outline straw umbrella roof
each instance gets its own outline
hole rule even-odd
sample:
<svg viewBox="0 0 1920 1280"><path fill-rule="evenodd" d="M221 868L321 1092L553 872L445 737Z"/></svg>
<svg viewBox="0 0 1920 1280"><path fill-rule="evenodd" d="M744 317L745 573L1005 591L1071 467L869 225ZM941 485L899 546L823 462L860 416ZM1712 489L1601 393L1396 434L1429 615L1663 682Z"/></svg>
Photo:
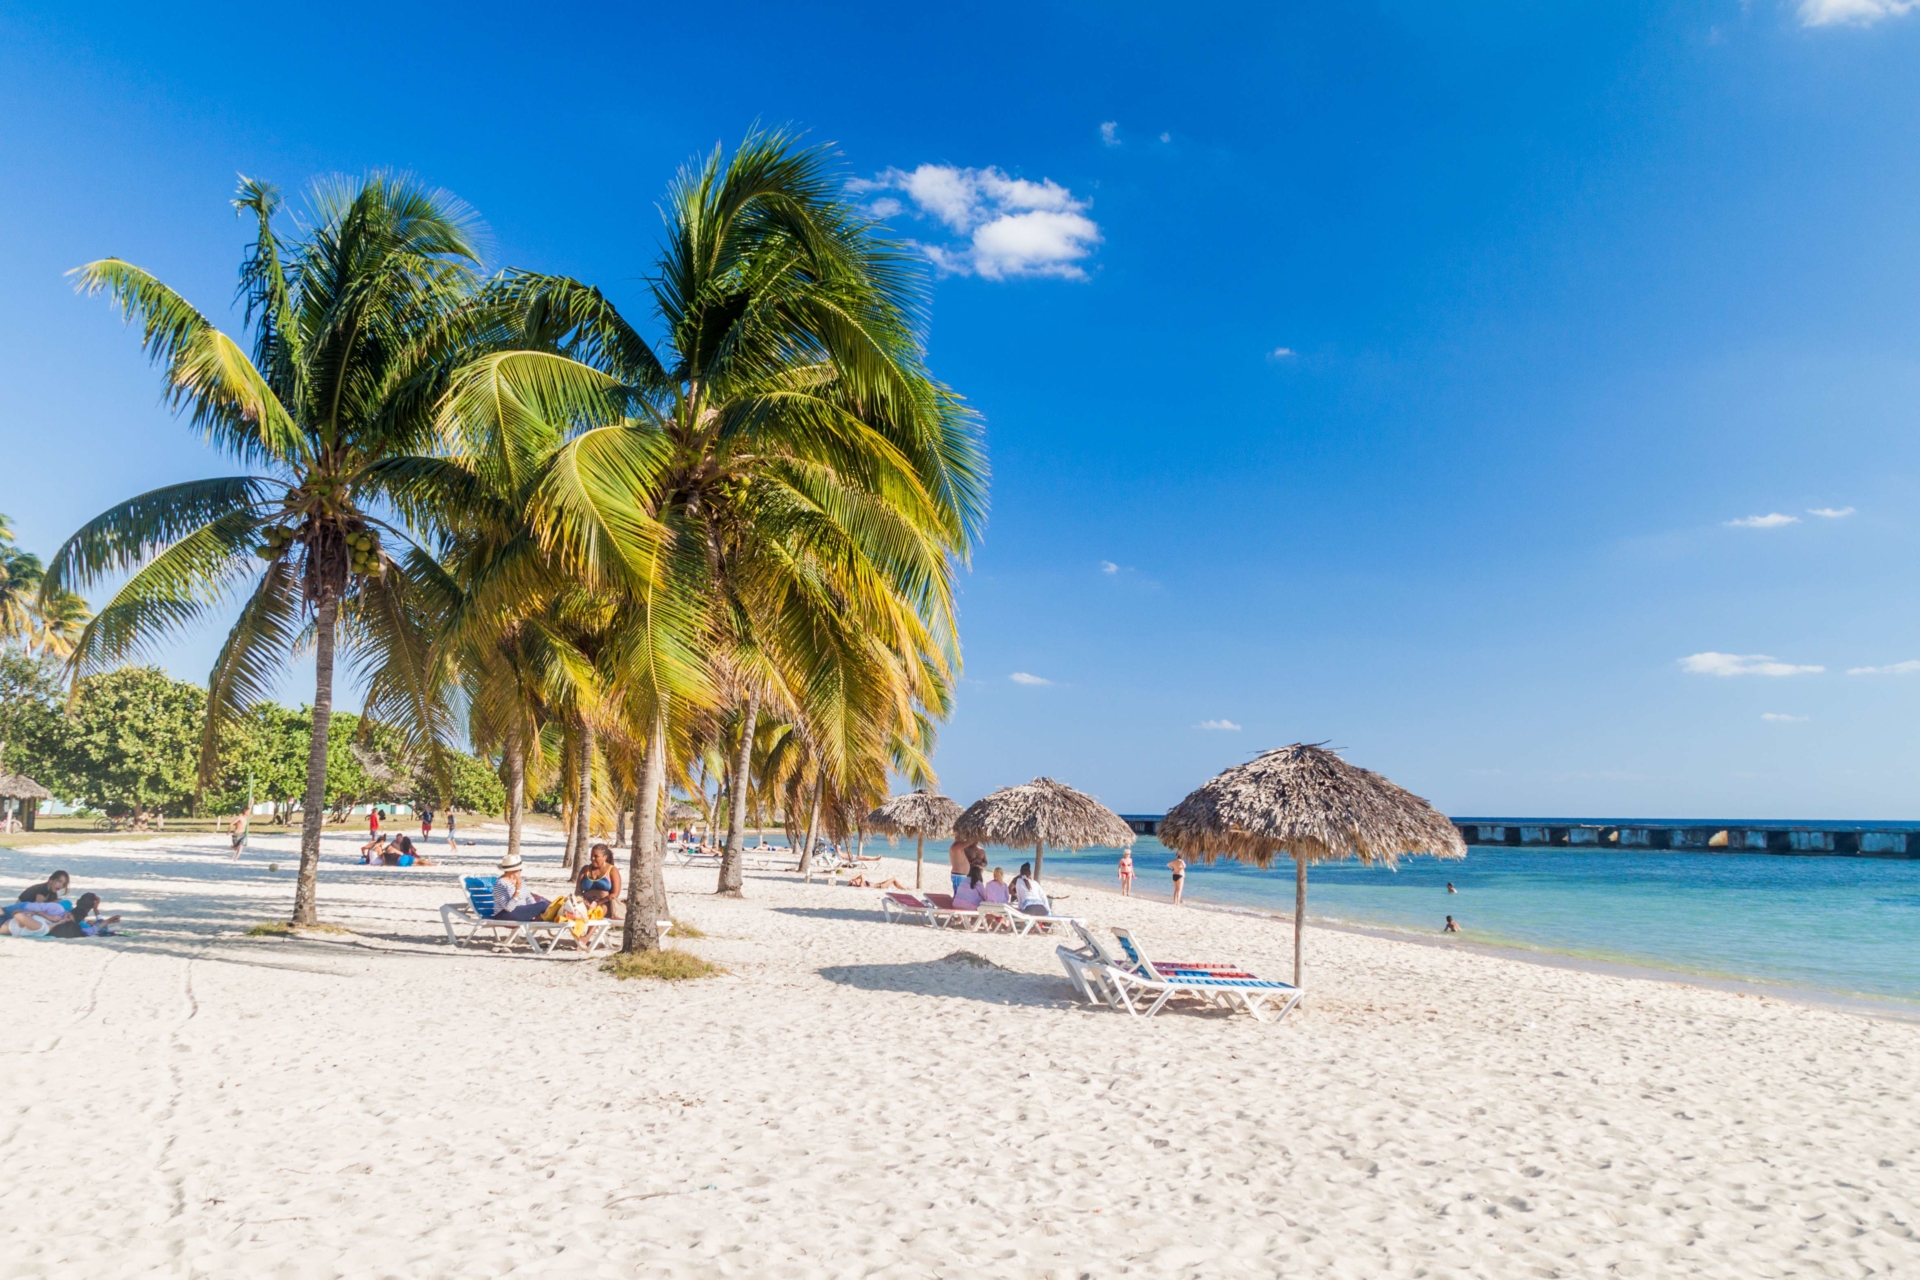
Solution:
<svg viewBox="0 0 1920 1280"><path fill-rule="evenodd" d="M1096 847L1131 847L1137 835L1125 821L1093 797L1049 778L1041 777L1025 784L999 789L966 809L954 823L954 833L963 839L1013 848L1041 847L1061 849Z"/></svg>
<svg viewBox="0 0 1920 1280"><path fill-rule="evenodd" d="M892 797L868 814L865 823L870 830L890 836L906 836L920 838L942 838L952 834L954 821L962 812L960 804L947 797L920 788L908 793Z"/></svg>
<svg viewBox="0 0 1920 1280"><path fill-rule="evenodd" d="M668 806L667 821L674 822L705 821L705 816L699 808L684 800L673 799Z"/></svg>
<svg viewBox="0 0 1920 1280"><path fill-rule="evenodd" d="M1442 858L1465 858L1466 846L1449 820L1424 800L1374 772L1355 766L1320 745L1296 744L1263 753L1251 761L1227 770L1189 795L1165 815L1158 827L1158 839L1184 856L1210 861L1219 856L1268 868L1277 854L1304 863L1353 858L1394 867L1399 856L1423 853Z"/></svg>
<svg viewBox="0 0 1920 1280"><path fill-rule="evenodd" d="M39 800L48 800L53 797L48 790L30 778L23 775L4 772L0 772L0 799Z"/></svg>

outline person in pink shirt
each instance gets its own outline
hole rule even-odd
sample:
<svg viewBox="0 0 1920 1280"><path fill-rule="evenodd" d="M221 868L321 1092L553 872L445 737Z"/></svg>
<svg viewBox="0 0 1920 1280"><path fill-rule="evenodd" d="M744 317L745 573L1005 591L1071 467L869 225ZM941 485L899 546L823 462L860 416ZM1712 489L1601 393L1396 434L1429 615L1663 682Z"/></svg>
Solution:
<svg viewBox="0 0 1920 1280"><path fill-rule="evenodd" d="M992 878L980 886L981 901L1004 905L1009 904L1012 896L1004 879L1004 869L997 867L992 870Z"/></svg>

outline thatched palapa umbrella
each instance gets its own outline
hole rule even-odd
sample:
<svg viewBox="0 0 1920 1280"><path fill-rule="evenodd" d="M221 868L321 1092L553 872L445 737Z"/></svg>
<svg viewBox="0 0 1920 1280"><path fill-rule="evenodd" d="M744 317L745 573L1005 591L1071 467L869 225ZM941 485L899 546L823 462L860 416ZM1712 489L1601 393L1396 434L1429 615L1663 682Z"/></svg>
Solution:
<svg viewBox="0 0 1920 1280"><path fill-rule="evenodd" d="M10 817L11 810L24 802L48 800L52 798L50 791L30 778L22 775L0 771L0 800L11 802L8 806Z"/></svg>
<svg viewBox="0 0 1920 1280"><path fill-rule="evenodd" d="M890 798L867 816L866 824L870 829L890 837L911 836L916 839L916 889L921 888L925 839L952 835L955 820L961 813L961 805L949 798L920 788L911 792Z"/></svg>
<svg viewBox="0 0 1920 1280"><path fill-rule="evenodd" d="M1302 941L1309 863L1350 859L1394 867L1399 856L1424 853L1443 858L1464 858L1467 848L1450 821L1425 801L1371 771L1352 765L1320 745L1295 744L1263 753L1250 762L1228 769L1181 801L1159 822L1158 839L1184 856L1210 862L1219 856L1268 868L1278 853L1294 860L1296 871L1294 986L1302 978Z"/></svg>
<svg viewBox="0 0 1920 1280"><path fill-rule="evenodd" d="M968 808L954 823L955 835L974 842L1034 849L1034 876L1040 878L1044 848L1130 847L1137 835L1122 818L1090 796L1045 776L1026 784L999 789Z"/></svg>

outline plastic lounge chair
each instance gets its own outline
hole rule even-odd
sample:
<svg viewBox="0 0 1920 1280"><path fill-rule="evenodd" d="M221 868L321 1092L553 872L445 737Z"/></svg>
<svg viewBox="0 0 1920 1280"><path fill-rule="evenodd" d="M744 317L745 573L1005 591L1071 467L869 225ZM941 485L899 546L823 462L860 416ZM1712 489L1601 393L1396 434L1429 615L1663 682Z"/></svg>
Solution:
<svg viewBox="0 0 1920 1280"><path fill-rule="evenodd" d="M1153 1017L1174 995L1187 994L1227 1008L1242 1008L1258 1020L1281 1018L1299 1002L1302 992L1290 984L1260 979L1238 967L1215 965L1178 968L1154 962L1127 929L1112 929L1132 967L1106 966L1106 972L1122 1007L1135 1016ZM1133 995L1156 997L1144 1013L1137 1007Z"/></svg>
<svg viewBox="0 0 1920 1280"><path fill-rule="evenodd" d="M578 953L586 954L610 947L613 925L617 922L605 917L587 922L582 934L574 935L570 921L518 921L493 918L495 876L466 876L461 879L468 901L443 905L439 911L450 946L485 941L496 951L507 952L522 944L536 956L554 957L563 943L574 939Z"/></svg>
<svg viewBox="0 0 1920 1280"><path fill-rule="evenodd" d="M911 920L930 925L936 925L937 921L932 906L911 893L900 891L887 891L882 895L881 904L883 919L890 922L905 922Z"/></svg>
<svg viewBox="0 0 1920 1280"><path fill-rule="evenodd" d="M969 930L978 929L983 925L985 918L980 910L974 908L956 907L951 894L926 893L924 897L934 910L937 924L943 927L957 927Z"/></svg>

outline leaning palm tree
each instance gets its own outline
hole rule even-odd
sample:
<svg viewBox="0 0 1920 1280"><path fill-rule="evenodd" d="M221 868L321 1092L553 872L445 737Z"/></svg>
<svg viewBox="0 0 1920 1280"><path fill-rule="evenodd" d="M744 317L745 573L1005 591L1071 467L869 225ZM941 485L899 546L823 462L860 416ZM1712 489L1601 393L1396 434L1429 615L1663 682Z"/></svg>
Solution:
<svg viewBox="0 0 1920 1280"><path fill-rule="evenodd" d="M567 574L621 594L628 605L617 646L621 701L644 747L625 946L650 950L660 910L656 808L666 776L670 716L715 700L711 655L735 647L759 653L794 700L823 777L866 777L867 744L911 736L920 709L945 706L958 664L951 575L975 539L985 506L985 465L971 414L923 367L917 258L882 238L840 195L825 152L764 134L682 173L668 197L666 242L651 290L658 342L650 342L597 291L571 280L520 273L505 283L529 330L563 334L555 349L491 353L462 372L442 412L452 450L483 472L534 477L528 522ZM752 684L736 685L742 716L752 709Z"/></svg>
<svg viewBox="0 0 1920 1280"><path fill-rule="evenodd" d="M132 575L80 634L71 661L76 677L115 664L239 595L242 605L211 672L201 771L214 767L221 731L265 694L295 648L311 636L317 675L293 922L315 922L319 848L325 813L326 754L338 644L363 667L367 712L433 736L447 731L447 714L427 683L427 611L444 596L433 561L388 514L432 500L382 468L393 460L421 453L432 440L432 407L472 341L467 305L476 290L478 262L469 213L451 198L401 178L377 174L357 183L317 183L304 236L284 240L273 228L281 199L268 184L244 179L234 205L255 220L255 237L240 274L252 355L153 274L118 259L99 260L76 271L82 291L109 294L142 330L146 351L164 369L169 399L213 444L252 467L251 473L172 485L128 500L86 524L62 547L47 571L48 588L80 588L129 571Z"/></svg>

